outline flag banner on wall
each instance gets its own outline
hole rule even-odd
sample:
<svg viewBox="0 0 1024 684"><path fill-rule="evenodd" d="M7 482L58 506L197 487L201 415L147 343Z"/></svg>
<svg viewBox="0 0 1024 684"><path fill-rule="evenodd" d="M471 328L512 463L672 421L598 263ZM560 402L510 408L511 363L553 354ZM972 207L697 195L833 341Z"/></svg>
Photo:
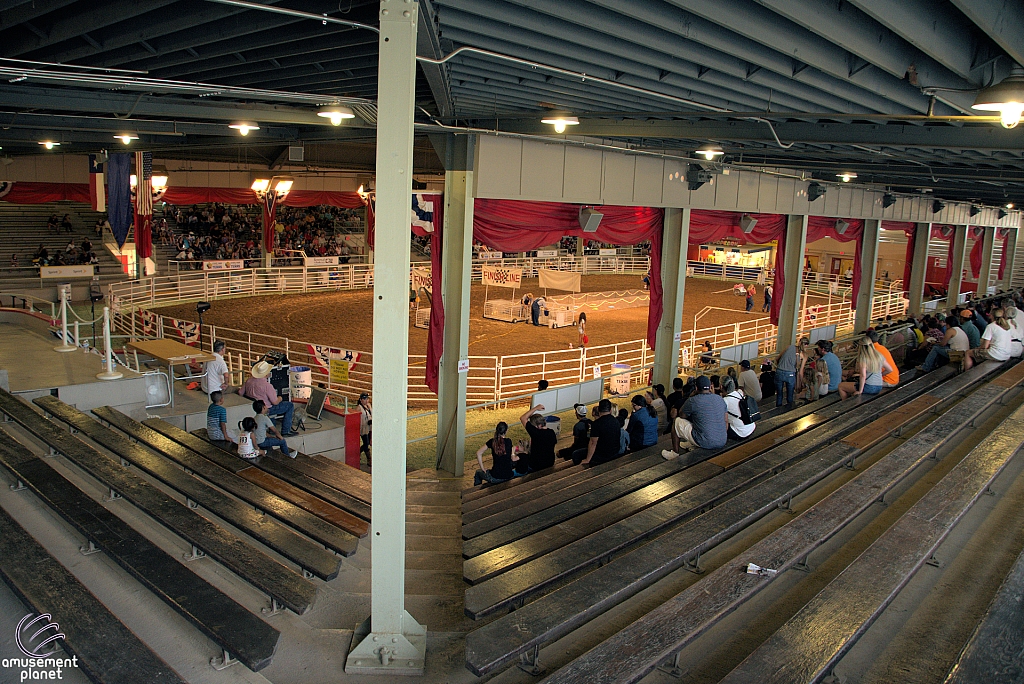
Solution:
<svg viewBox="0 0 1024 684"><path fill-rule="evenodd" d="M156 336L158 332L158 319L157 314L149 311L140 309L138 313L143 334L147 336Z"/></svg>
<svg viewBox="0 0 1024 684"><path fill-rule="evenodd" d="M106 212L106 189L103 170L103 164L98 160L97 155L89 155L89 186L90 204L93 211Z"/></svg>
<svg viewBox="0 0 1024 684"><path fill-rule="evenodd" d="M131 155L127 153L114 153L109 155L106 170L108 177L108 217L113 235L119 247L123 247L128 235L129 229L133 222L133 210L131 198L130 176L131 166Z"/></svg>
<svg viewBox="0 0 1024 684"><path fill-rule="evenodd" d="M310 355L322 370L329 373L330 371L331 361L347 361L350 371L358 362L360 357L360 353L354 351L328 347L329 346L308 344L307 347Z"/></svg>
<svg viewBox="0 0 1024 684"><path fill-rule="evenodd" d="M496 266L482 266L482 283L486 286L493 286L511 288L517 288L521 287L522 275L522 269Z"/></svg>
<svg viewBox="0 0 1024 684"><path fill-rule="evenodd" d="M164 317L164 334L165 336L172 331L184 344L194 346L198 343L199 337L199 325L195 322Z"/></svg>
<svg viewBox="0 0 1024 684"><path fill-rule="evenodd" d="M152 152L136 152L135 157L135 163L137 182L135 216L135 238L137 254L140 259L150 258L152 254L152 234L151 229L153 209L152 176Z"/></svg>
<svg viewBox="0 0 1024 684"><path fill-rule="evenodd" d="M425 195L416 193L412 195L412 205L411 220L412 226L417 227L428 233L434 232L434 198L437 195Z"/></svg>

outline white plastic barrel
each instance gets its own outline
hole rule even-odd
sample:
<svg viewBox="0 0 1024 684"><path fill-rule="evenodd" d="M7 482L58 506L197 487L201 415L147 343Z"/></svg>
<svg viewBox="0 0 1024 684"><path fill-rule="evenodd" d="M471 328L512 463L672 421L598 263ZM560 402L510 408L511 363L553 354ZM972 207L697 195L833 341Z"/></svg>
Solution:
<svg viewBox="0 0 1024 684"><path fill-rule="evenodd" d="M289 370L290 380L293 387L291 397L291 399L309 399L311 392L310 387L300 387L297 385L311 385L311 368L303 366L291 366Z"/></svg>

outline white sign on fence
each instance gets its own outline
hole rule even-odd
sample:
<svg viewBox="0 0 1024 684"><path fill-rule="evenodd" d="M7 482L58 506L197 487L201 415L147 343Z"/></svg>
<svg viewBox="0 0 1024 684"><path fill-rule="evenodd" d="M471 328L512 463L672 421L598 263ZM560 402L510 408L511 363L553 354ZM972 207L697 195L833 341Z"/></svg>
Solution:
<svg viewBox="0 0 1024 684"><path fill-rule="evenodd" d="M600 377L596 379L532 394L531 406L544 405L544 414L551 414L569 410L573 408L575 404L595 404L602 398L603 381Z"/></svg>
<svg viewBox="0 0 1024 684"><path fill-rule="evenodd" d="M812 345L821 340L830 340L835 339L837 332L837 326L833 323L832 325L824 326L812 329L809 335L809 341Z"/></svg>
<svg viewBox="0 0 1024 684"><path fill-rule="evenodd" d="M556 249L554 250L537 250L535 255L539 258L558 258L558 250Z"/></svg>
<svg viewBox="0 0 1024 684"><path fill-rule="evenodd" d="M602 248L598 250L600 256L617 256L617 249L611 248Z"/></svg>
<svg viewBox="0 0 1024 684"><path fill-rule="evenodd" d="M335 266L339 264L339 256L314 256L312 257L305 257L304 263L306 267L313 266Z"/></svg>
<svg viewBox="0 0 1024 684"><path fill-rule="evenodd" d="M458 373L468 373L470 366L470 359L460 359L458 363Z"/></svg>
<svg viewBox="0 0 1024 684"><path fill-rule="evenodd" d="M236 270L244 268L244 260L216 260L214 261L203 261L203 271L213 271Z"/></svg>
<svg viewBox="0 0 1024 684"><path fill-rule="evenodd" d="M40 279L60 279L69 278L92 277L94 274L94 265L77 265L73 266L40 266Z"/></svg>
<svg viewBox="0 0 1024 684"><path fill-rule="evenodd" d="M482 251L477 254L477 258L481 260L502 260L504 256L503 252L494 252Z"/></svg>
<svg viewBox="0 0 1024 684"><path fill-rule="evenodd" d="M412 289L418 293L421 287L426 289L427 291L432 292L432 275L430 269L413 268L411 271L411 279Z"/></svg>
<svg viewBox="0 0 1024 684"><path fill-rule="evenodd" d="M756 359L759 355L759 341L755 341L723 348L720 351L720 366L725 367L738 363L743 360Z"/></svg>
<svg viewBox="0 0 1024 684"><path fill-rule="evenodd" d="M522 275L522 269L518 268L497 266L482 266L482 283L486 286L491 286L511 288L517 288L521 287Z"/></svg>

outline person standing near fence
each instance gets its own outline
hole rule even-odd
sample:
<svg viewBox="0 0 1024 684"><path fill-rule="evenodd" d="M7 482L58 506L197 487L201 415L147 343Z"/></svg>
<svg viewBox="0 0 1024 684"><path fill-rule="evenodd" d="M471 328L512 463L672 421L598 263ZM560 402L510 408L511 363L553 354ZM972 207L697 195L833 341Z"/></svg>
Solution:
<svg viewBox="0 0 1024 684"><path fill-rule="evenodd" d="M229 393L236 389L230 386L231 378L230 372L223 356L226 344L222 341L217 339L212 345L214 359L205 363L201 384L203 391L209 395L217 391Z"/></svg>
<svg viewBox="0 0 1024 684"><path fill-rule="evenodd" d="M745 311L748 312L752 311L754 304L754 298L756 294L756 286L752 284L747 287L746 294L745 307Z"/></svg>
<svg viewBox="0 0 1024 684"><path fill-rule="evenodd" d="M360 412L360 454L365 453L366 457L367 467L372 466L371 448L372 442L372 409L369 394L365 392L359 395L358 404Z"/></svg>
<svg viewBox="0 0 1024 684"><path fill-rule="evenodd" d="M770 284L766 284L764 288L764 303L762 308L762 312L769 312L771 308L773 293L773 286Z"/></svg>
<svg viewBox="0 0 1024 684"><path fill-rule="evenodd" d="M775 369L776 407L780 406L785 402L790 409L794 408L794 398L797 368L797 348L795 344L791 344L779 355Z"/></svg>
<svg viewBox="0 0 1024 684"><path fill-rule="evenodd" d="M585 348L589 341L586 331L587 318L585 313L581 312L579 316L578 324L579 348Z"/></svg>

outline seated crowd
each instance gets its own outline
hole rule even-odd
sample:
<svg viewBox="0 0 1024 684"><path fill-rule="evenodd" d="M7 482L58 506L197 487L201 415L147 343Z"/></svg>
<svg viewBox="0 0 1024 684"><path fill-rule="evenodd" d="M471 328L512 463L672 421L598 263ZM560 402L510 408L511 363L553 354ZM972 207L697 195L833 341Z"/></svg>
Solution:
<svg viewBox="0 0 1024 684"><path fill-rule="evenodd" d="M176 260L181 261L226 260L247 260L246 267L254 267L259 265L262 228L260 215L244 207L236 207L213 203L204 207L195 204L190 208L177 207L171 209L179 234L175 237L162 222L155 228L155 235L162 245L173 243L177 250Z"/></svg>
<svg viewBox="0 0 1024 684"><path fill-rule="evenodd" d="M322 206L297 208L287 207L279 209L277 217L279 225L275 235L275 254L282 255L284 250L297 251L304 251L307 256L338 256L341 263L349 263L353 250L349 243L349 233L346 228L362 228L363 216L360 209L346 209L324 205Z"/></svg>

